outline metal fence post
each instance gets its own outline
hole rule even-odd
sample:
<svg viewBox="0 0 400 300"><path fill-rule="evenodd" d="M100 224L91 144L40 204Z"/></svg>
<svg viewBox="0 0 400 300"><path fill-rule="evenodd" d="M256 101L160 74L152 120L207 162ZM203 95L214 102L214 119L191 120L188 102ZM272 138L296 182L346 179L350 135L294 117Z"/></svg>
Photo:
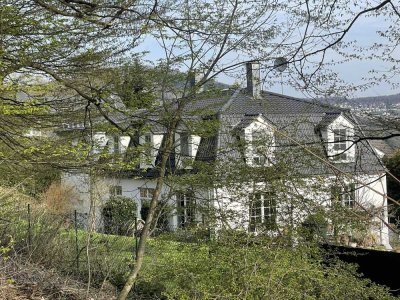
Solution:
<svg viewBox="0 0 400 300"><path fill-rule="evenodd" d="M78 236L78 231L77 216L77 212L78 211L74 210L74 219L75 235L75 239L76 257L76 265L77 271L79 274L79 253Z"/></svg>
<svg viewBox="0 0 400 300"><path fill-rule="evenodd" d="M28 251L30 251L32 243L32 233L31 216L31 207L29 203L28 204Z"/></svg>
<svg viewBox="0 0 400 300"><path fill-rule="evenodd" d="M135 228L134 232L135 238L135 246L134 250L135 256L135 260L137 259L138 249L138 234L137 221L137 217L135 217Z"/></svg>

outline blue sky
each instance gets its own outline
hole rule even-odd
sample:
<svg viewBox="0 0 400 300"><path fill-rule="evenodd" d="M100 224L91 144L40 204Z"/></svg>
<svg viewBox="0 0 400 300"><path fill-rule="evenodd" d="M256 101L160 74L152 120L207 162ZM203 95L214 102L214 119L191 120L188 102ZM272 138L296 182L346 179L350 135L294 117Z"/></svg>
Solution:
<svg viewBox="0 0 400 300"><path fill-rule="evenodd" d="M388 28L388 22L382 17L377 17L362 17L357 21L348 33L344 41L356 41L356 44L364 46L368 48L375 43L379 43L384 41L376 31ZM369 70L384 70L392 68L394 66L379 60L354 60L335 66L334 69L340 78L345 82L351 84L361 84L363 77L368 76ZM351 97L378 96L400 93L400 88L394 88L389 84L382 82L366 90L358 90L346 96ZM145 57L151 61L164 56L157 41L153 39L146 39L137 50L150 52ZM298 97L306 97L303 93L285 84L284 79L282 84L277 84L273 86L268 86L264 85L264 89L279 93L283 92L285 94ZM218 77L218 81L230 84L238 80L223 75ZM334 60L336 61L341 58L333 51L328 51L326 61ZM400 53L397 49L392 55L399 59ZM244 69L242 72L244 82ZM400 83L399 79L396 83Z"/></svg>

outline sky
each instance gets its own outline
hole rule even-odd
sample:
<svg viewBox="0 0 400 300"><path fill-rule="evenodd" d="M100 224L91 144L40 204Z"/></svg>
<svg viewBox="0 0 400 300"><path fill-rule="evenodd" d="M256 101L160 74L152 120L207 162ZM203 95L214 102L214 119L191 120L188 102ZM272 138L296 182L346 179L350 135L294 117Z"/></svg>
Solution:
<svg viewBox="0 0 400 300"><path fill-rule="evenodd" d="M389 25L387 21L382 17L361 17L353 26L346 36L344 41L355 41L359 45L369 47L373 44L383 42L383 40L376 31L386 29ZM362 84L362 77L367 76L370 70L384 70L396 67L388 63L376 60L355 60L335 66L334 69L343 81L350 84ZM381 81L379 84L365 90L357 90L346 95L349 98L358 97L381 96L400 93L400 88L394 88L390 85ZM160 48L157 41L153 39L146 39L138 48L139 51L146 51L149 53L144 57L153 61L165 54L159 50L155 50ZM288 85L282 79L282 82L273 86L267 86L264 84L263 88L270 91L296 97L308 97L304 93ZM229 84L233 84L238 79L222 75L217 78L218 81ZM335 60L339 59L338 55L332 51L328 51L326 57L326 61ZM400 58L400 51L397 50L392 53L395 58ZM245 76L243 75L242 85L245 85ZM400 83L398 78L394 83ZM243 69L241 74L245 74Z"/></svg>

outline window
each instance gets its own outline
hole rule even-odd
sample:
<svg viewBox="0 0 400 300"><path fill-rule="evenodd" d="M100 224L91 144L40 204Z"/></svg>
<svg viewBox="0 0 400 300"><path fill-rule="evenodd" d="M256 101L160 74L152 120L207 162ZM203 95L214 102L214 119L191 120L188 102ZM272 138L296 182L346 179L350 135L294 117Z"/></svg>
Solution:
<svg viewBox="0 0 400 300"><path fill-rule="evenodd" d="M256 193L250 196L250 219L249 230L254 232L261 228L266 229L274 229L276 226L276 218L277 214L276 207L276 199L275 194L271 192L272 193Z"/></svg>
<svg viewBox="0 0 400 300"><path fill-rule="evenodd" d="M117 196L121 196L122 194L122 186L111 186L110 189L110 196L112 197Z"/></svg>
<svg viewBox="0 0 400 300"><path fill-rule="evenodd" d="M139 187L140 198L143 199L152 199L154 192L155 189L153 188L145 188L141 187L140 189Z"/></svg>
<svg viewBox="0 0 400 300"><path fill-rule="evenodd" d="M181 156L186 157L190 156L189 147L189 137L188 133L180 133L180 150Z"/></svg>
<svg viewBox="0 0 400 300"><path fill-rule="evenodd" d="M332 201L340 201L341 204L345 207L350 208L354 208L355 206L355 184L353 183L354 184L350 184L342 186L336 186L332 187L331 195L332 197Z"/></svg>
<svg viewBox="0 0 400 300"><path fill-rule="evenodd" d="M139 190L140 198L141 202L140 209L140 215L141 219L146 220L149 212L150 206L150 201L152 198L155 190L154 188L140 187Z"/></svg>
<svg viewBox="0 0 400 300"><path fill-rule="evenodd" d="M252 151L252 164L255 166L264 166L268 163L267 157L270 157L272 153L271 154L271 149L269 149L269 147L268 143L271 142L271 136L267 135L262 131L260 129L258 130L253 130L252 133L252 141L251 145Z"/></svg>
<svg viewBox="0 0 400 300"><path fill-rule="evenodd" d="M195 213L196 203L194 195L194 193L190 191L191 192L178 192L176 196L177 196L177 211L178 223L178 227L183 228L187 227L195 221Z"/></svg>
<svg viewBox="0 0 400 300"><path fill-rule="evenodd" d="M346 160L347 158L347 153L345 152L347 149L347 142L348 138L347 129L343 128L341 129L334 129L333 132L334 139L333 150L336 152L333 157L334 160Z"/></svg>
<svg viewBox="0 0 400 300"><path fill-rule="evenodd" d="M113 139L113 153L120 153L120 143L119 138L118 136L114 136Z"/></svg>
<svg viewBox="0 0 400 300"><path fill-rule="evenodd" d="M144 137L144 140L146 147L145 153L148 158L152 157L152 141L151 136L150 134L146 134Z"/></svg>

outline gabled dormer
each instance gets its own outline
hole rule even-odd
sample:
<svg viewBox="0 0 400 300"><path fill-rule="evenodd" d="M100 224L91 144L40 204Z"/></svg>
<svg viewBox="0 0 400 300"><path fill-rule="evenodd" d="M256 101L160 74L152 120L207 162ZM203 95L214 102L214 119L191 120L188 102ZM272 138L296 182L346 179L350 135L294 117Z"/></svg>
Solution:
<svg viewBox="0 0 400 300"><path fill-rule="evenodd" d="M197 154L201 138L200 136L194 135L187 131L181 131L175 134L175 141L176 147L175 149L177 166L180 167L186 168L190 166Z"/></svg>
<svg viewBox="0 0 400 300"><path fill-rule="evenodd" d="M247 164L251 166L270 166L274 158L274 150L275 144L274 129L271 123L269 123L262 115L246 115L236 127L235 130L238 135L239 140L243 141L242 145L244 158Z"/></svg>
<svg viewBox="0 0 400 300"><path fill-rule="evenodd" d="M328 157L332 162L343 163L353 162L355 159L354 130L354 123L347 117L342 113L327 113L321 121L318 127L325 146L326 152Z"/></svg>
<svg viewBox="0 0 400 300"><path fill-rule="evenodd" d="M141 154L140 169L146 169L153 168L158 164L157 158L159 155L159 151L163 142L164 136L163 132L147 132L139 137L139 144L141 147Z"/></svg>

